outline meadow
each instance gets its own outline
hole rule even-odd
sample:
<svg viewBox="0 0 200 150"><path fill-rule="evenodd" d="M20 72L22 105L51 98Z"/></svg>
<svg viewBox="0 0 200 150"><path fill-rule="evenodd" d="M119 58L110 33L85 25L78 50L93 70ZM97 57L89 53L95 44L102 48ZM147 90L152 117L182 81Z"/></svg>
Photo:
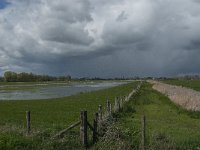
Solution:
<svg viewBox="0 0 200 150"><path fill-rule="evenodd" d="M12 150L15 149L17 150L26 149L80 149L78 137L78 130L74 131L65 138L65 142L63 139L52 140L51 138L54 134L63 129L67 127L73 123L79 121L80 111L83 110L88 110L88 117L90 121L93 119L93 115L96 111L97 113L98 105L101 104L105 110L105 106L107 97L113 104L115 97L124 96L131 92L133 88L137 87L137 82L134 82L115 87L92 92L82 93L72 96L62 98L54 99L43 100L15 101L0 101L0 149ZM26 120L25 116L27 110L31 111L31 134L27 136L26 133Z"/></svg>
<svg viewBox="0 0 200 150"><path fill-rule="evenodd" d="M50 81L46 82L0 82L0 90L3 91L17 91L15 90L20 91L35 91L48 86L56 86L61 84L65 84L68 85L72 84L71 82L67 81ZM73 84L78 83L78 82L73 81Z"/></svg>
<svg viewBox="0 0 200 150"><path fill-rule="evenodd" d="M198 79L189 80L185 79L170 79L166 80L162 80L162 82L169 84L180 86L187 87L195 90L200 91L200 80Z"/></svg>
<svg viewBox="0 0 200 150"><path fill-rule="evenodd" d="M54 139L50 138L59 131L78 121L81 110L87 110L90 123L93 117L94 112L97 112L98 105L102 104L105 111L106 100L108 97L112 104L116 96L122 96L126 95L134 88L136 88L139 82L133 82L128 84L106 89L92 92L82 93L72 96L57 99L34 101L4 101L0 102L0 149L5 150L29 150L33 149L52 150L57 149L61 150L72 149L81 149L79 134L79 127L72 130L62 138ZM112 118L108 123L104 134L95 145L92 145L91 140L91 131L89 131L89 149L94 150L124 150L141 149L141 116L146 115L146 149L151 150L196 150L200 149L200 112L194 112L188 111L174 104L169 98L153 89L151 84L144 82L140 91L131 98L129 102L125 103L123 109L118 113L114 113ZM26 135L25 113L27 110L31 110L31 135Z"/></svg>
<svg viewBox="0 0 200 150"><path fill-rule="evenodd" d="M49 87L53 87L63 85L71 85L83 83L88 83L92 81L44 81L42 82L0 82L0 90L13 91L17 90L18 91L22 91L27 90L31 91L38 90L42 88ZM95 83L98 81L94 81Z"/></svg>
<svg viewBox="0 0 200 150"><path fill-rule="evenodd" d="M118 149L130 150L135 149L140 149L141 139L141 116L144 115L146 116L146 149L151 150L196 150L200 149L200 113L187 111L171 102L169 98L158 92L152 89L152 85L145 83L139 93L132 98L124 107L121 113L114 114L116 119L103 137L98 144L93 147L93 149L109 149L113 150Z"/></svg>

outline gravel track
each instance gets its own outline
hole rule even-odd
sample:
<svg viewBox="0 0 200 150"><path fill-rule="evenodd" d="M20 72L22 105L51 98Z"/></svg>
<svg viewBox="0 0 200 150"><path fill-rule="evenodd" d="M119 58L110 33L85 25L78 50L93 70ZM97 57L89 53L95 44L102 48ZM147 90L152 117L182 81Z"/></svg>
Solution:
<svg viewBox="0 0 200 150"><path fill-rule="evenodd" d="M196 91L195 90L184 87L179 86L171 85L156 81L151 80L147 81L152 84L153 84L153 89L154 89L167 96L175 103L187 109L188 110L196 111L200 111L200 92Z"/></svg>

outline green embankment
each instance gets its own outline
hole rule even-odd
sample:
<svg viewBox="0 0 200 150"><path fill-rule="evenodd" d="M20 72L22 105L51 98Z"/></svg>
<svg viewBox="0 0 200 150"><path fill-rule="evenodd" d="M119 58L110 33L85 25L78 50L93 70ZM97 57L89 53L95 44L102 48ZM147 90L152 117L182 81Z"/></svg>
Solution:
<svg viewBox="0 0 200 150"><path fill-rule="evenodd" d="M144 83L140 92L140 93L130 100L125 106L121 113L116 114L117 121L114 122L105 135L96 146L93 147L93 149L100 149L104 150L106 149L113 150L117 149L126 150L139 149L140 145L141 137L141 117L144 113L146 117L147 127L146 131L147 137L147 149L158 150L196 150L200 149L200 116L198 112L188 112L177 106L172 103L167 97L152 89L150 84Z"/></svg>
<svg viewBox="0 0 200 150"><path fill-rule="evenodd" d="M115 96L124 96L131 92L133 88L137 87L138 82L133 82L128 84L92 92L84 93L76 95L63 98L46 100L42 100L16 101L0 101L0 149L12 150L14 149L19 150L42 149L46 150L63 149L80 149L79 140L79 136L78 129L71 131L72 132L62 139L58 139L52 140L51 136L62 129L67 127L73 123L79 121L80 110L87 110L89 120L92 120L94 112L96 112L99 104L106 105L106 98L109 98L113 104ZM25 113L28 109L31 111L31 125L32 131L31 135L27 136L25 134Z"/></svg>
<svg viewBox="0 0 200 150"><path fill-rule="evenodd" d="M174 79L172 80L162 80L162 82L169 84L180 86L187 87L195 90L200 91L200 80L194 79L196 80L188 80L184 79L176 80L178 79Z"/></svg>

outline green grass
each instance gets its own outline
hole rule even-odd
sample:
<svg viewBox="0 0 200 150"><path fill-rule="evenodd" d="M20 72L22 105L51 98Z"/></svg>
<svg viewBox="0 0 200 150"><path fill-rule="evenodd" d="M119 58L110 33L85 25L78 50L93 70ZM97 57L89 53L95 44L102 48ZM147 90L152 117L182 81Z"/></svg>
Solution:
<svg viewBox="0 0 200 150"><path fill-rule="evenodd" d="M123 112L116 114L117 121L114 122L111 128L111 131L113 130L117 132L111 132L105 135L96 146L93 147L93 149L119 149L124 150L139 149L140 145L141 135L141 117L144 113L146 117L147 127L146 131L147 133L147 149L161 150L171 150L175 149L186 150L196 150L200 149L200 116L198 112L188 112L172 103L167 97L152 89L150 84L146 83L142 86L140 93L130 100L124 107ZM118 134L118 136L115 135Z"/></svg>
<svg viewBox="0 0 200 150"><path fill-rule="evenodd" d="M81 110L88 110L88 117L91 122L94 112L96 112L100 103L105 107L106 101L108 97L113 104L115 96L124 96L128 94L132 89L136 87L137 82L133 82L128 84L115 87L92 92L85 93L81 93L77 95L56 99L43 100L15 101L0 101L0 149L14 149L18 150L25 149L67 149L79 149L78 134L77 130L72 131L69 135L66 136L62 142L63 139L51 140L50 137L62 129L67 127L73 123L78 121ZM27 110L31 110L31 118L32 134L29 136L25 136L25 113Z"/></svg>
<svg viewBox="0 0 200 150"><path fill-rule="evenodd" d="M54 86L67 85L78 84L82 82L80 81L81 82L75 81L49 81L47 82L0 82L0 90L7 91L32 91L41 90L39 89L47 87L52 86L50 87Z"/></svg>
<svg viewBox="0 0 200 150"><path fill-rule="evenodd" d="M81 110L88 110L89 120L93 119L93 113L97 111L98 104L102 104L105 109L105 101L108 96L113 104L115 96L124 96L137 86L138 82L135 82L123 85L116 87L102 90L80 94L63 98L37 101L6 101L0 102L0 150L28 150L35 149L52 150L57 149L61 150L70 149L81 149L79 141L79 135L78 128L73 130L63 138L52 140L51 137L53 135L58 131L69 126L70 124L79 120L79 115ZM90 149L94 150L126 150L139 149L141 137L141 115L145 114L147 121L147 149L158 150L171 150L175 149L182 150L200 150L200 112L189 112L172 103L167 97L152 89L150 84L144 83L139 93L126 104L121 112L114 115L114 119L103 137L101 137L96 145L90 147ZM32 116L32 134L28 136L25 135L25 111L30 109ZM91 132L89 132L89 137L91 140Z"/></svg>
<svg viewBox="0 0 200 150"><path fill-rule="evenodd" d="M200 91L200 80L197 79L193 80L179 79L181 80L173 79L171 80L163 80L162 82L169 84L180 86L187 87L195 90Z"/></svg>

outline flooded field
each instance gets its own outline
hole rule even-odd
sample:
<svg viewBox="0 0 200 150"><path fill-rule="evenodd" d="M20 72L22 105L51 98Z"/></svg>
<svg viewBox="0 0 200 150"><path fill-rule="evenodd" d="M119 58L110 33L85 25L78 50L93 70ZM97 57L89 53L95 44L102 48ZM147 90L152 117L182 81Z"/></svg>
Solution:
<svg viewBox="0 0 200 150"><path fill-rule="evenodd" d="M71 84L65 83L54 83L48 84L43 83L39 84L20 84L20 83L12 85L0 85L0 100L31 100L36 99L34 100L56 98L58 98L73 95L81 92L85 92L97 90L112 87L116 86L126 83L124 82L88 82L84 83L69 83Z"/></svg>

